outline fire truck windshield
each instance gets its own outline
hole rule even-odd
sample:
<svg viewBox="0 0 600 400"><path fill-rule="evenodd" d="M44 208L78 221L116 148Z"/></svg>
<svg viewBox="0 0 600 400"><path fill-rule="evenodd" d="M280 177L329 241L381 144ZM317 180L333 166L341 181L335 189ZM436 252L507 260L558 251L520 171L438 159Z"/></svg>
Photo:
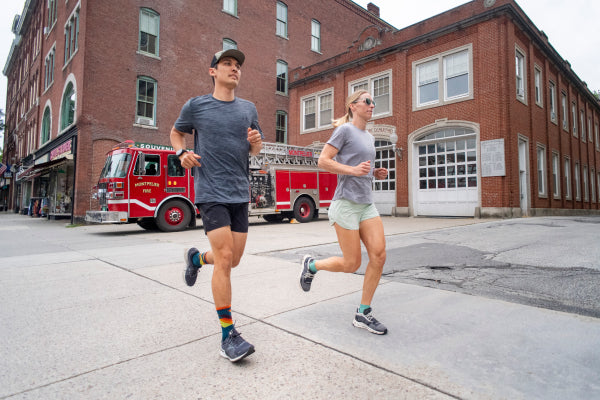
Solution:
<svg viewBox="0 0 600 400"><path fill-rule="evenodd" d="M108 156L104 167L101 174L100 178L122 178L126 177L129 166L131 159L131 154L127 153L116 153Z"/></svg>

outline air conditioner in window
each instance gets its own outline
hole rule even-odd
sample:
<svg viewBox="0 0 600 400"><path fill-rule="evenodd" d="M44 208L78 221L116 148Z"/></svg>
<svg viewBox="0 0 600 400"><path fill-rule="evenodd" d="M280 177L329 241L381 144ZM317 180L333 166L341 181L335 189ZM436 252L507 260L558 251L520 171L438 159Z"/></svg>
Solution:
<svg viewBox="0 0 600 400"><path fill-rule="evenodd" d="M44 35L48 34L48 27L44 27L43 30Z"/></svg>
<svg viewBox="0 0 600 400"><path fill-rule="evenodd" d="M153 121L152 119L138 116L136 118L136 123L144 125L153 125Z"/></svg>
<svg viewBox="0 0 600 400"><path fill-rule="evenodd" d="M522 89L517 89L517 95L520 97L524 97L524 90Z"/></svg>
<svg viewBox="0 0 600 400"><path fill-rule="evenodd" d="M556 114L555 112L551 112L551 119L554 120L556 119Z"/></svg>

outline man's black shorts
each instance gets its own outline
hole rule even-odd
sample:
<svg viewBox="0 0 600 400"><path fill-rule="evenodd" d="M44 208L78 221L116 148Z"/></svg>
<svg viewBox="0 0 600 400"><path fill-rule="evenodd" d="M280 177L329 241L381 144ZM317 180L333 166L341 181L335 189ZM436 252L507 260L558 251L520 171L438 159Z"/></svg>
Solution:
<svg viewBox="0 0 600 400"><path fill-rule="evenodd" d="M230 226L232 232L247 233L249 224L248 215L248 202L244 203L236 203L232 204L224 203L204 203L196 204L200 210L204 229L206 233L219 228L227 226Z"/></svg>

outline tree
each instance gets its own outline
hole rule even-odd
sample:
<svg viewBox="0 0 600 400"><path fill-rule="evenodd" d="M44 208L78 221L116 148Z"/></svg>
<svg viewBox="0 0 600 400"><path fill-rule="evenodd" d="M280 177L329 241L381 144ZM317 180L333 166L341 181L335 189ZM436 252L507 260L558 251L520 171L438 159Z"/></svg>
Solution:
<svg viewBox="0 0 600 400"><path fill-rule="evenodd" d="M596 90L592 91L592 92L596 98L596 99L600 101L600 90Z"/></svg>

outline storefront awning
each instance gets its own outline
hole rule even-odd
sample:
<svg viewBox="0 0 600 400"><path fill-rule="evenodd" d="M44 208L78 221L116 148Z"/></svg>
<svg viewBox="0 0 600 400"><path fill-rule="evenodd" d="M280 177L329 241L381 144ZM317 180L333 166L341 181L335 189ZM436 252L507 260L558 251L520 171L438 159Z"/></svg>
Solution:
<svg viewBox="0 0 600 400"><path fill-rule="evenodd" d="M17 180L30 180L41 175L44 172L59 164L63 163L68 157L62 157L57 159L36 165L33 166L21 173L17 178Z"/></svg>

